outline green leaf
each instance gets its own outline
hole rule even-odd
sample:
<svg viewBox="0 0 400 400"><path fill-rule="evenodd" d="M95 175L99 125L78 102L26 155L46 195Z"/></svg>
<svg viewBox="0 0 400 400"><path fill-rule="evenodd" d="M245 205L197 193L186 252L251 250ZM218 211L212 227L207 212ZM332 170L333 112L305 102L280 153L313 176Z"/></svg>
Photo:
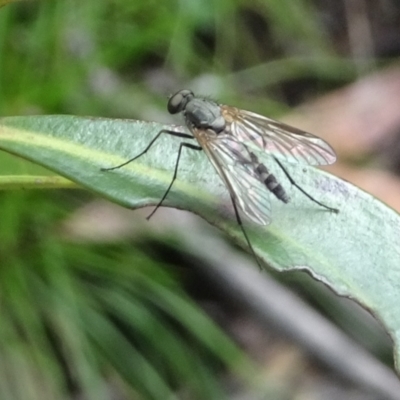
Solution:
<svg viewBox="0 0 400 400"><path fill-rule="evenodd" d="M271 198L273 220L270 226L262 227L244 222L257 255L271 266L279 270L304 269L342 295L355 299L383 322L393 339L397 342L400 335L400 246L400 219L398 214L368 194L347 183L320 170L293 165L286 166L293 178L309 193L321 201L340 210L340 214L333 214L322 209L289 184L281 172L266 162L290 194L291 202L287 205ZM146 155L118 170L103 172L99 168L114 166L140 153L157 133L164 128L179 130L181 128L137 121L84 118L69 116L42 116L38 117L13 117L0 119L0 148L45 166L85 187L126 207L134 208L157 204L171 180L180 139L164 135ZM228 194L204 153L184 149L177 179L164 205L194 212L221 229L246 248L246 242L232 215Z"/></svg>

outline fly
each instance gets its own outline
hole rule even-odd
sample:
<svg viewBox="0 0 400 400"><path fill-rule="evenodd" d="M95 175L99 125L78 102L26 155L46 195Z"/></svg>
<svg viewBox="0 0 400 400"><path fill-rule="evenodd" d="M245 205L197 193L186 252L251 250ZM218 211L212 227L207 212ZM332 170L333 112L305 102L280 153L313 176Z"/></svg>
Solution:
<svg viewBox="0 0 400 400"><path fill-rule="evenodd" d="M198 144L181 142L179 148L172 180L160 201L147 219L151 218L166 198L177 176L179 161L184 147L200 151L204 151L229 191L236 218L249 247L260 265L242 222L239 209L252 221L261 225L267 225L271 220L270 193L286 204L291 200L282 186L260 159L267 156L279 166L293 186L318 205L337 214L338 210L321 203L305 191L296 183L282 164L284 162L315 166L333 164L336 160L336 154L329 144L316 136L285 124L254 113L218 103L202 97L195 96L192 91L185 89L179 91L170 97L167 108L170 114L182 113L186 124L191 134L166 130L161 130L140 154L115 167L101 169L106 172L122 167L144 155L163 133L186 139L196 139Z"/></svg>

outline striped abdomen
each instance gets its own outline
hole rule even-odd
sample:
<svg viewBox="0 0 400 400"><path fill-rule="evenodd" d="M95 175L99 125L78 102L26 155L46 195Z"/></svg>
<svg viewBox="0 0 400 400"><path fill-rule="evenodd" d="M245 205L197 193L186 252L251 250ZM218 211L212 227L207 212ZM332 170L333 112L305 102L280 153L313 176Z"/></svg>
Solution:
<svg viewBox="0 0 400 400"><path fill-rule="evenodd" d="M289 203L289 197L286 193L282 186L278 182L273 174L269 172L265 165L259 162L256 156L252 153L250 153L253 162L255 167L255 171L260 178L260 179L273 194L279 199L285 203Z"/></svg>

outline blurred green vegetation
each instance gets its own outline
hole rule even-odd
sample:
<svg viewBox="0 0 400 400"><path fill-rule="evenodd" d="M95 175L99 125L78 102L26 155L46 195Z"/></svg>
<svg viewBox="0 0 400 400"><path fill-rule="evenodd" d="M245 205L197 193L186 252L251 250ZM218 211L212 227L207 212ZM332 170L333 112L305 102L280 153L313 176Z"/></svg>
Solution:
<svg viewBox="0 0 400 400"><path fill-rule="evenodd" d="M153 260L134 243L83 245L69 243L60 239L58 222L72 210L68 196L15 192L0 197L1 238L0 249L1 270L0 287L2 310L0 341L1 364L0 371L0 394L2 398L29 398L29 392L37 393L33 398L59 398L63 393L80 394L88 398L109 398L108 391L136 391L146 398L174 398L173 390L181 390L184 382L198 398L222 398L214 375L222 366L221 362L239 372L247 363L238 350L189 299L180 288L175 276ZM123 381L114 388L113 379ZM244 365L236 365L240 359Z"/></svg>
<svg viewBox="0 0 400 400"><path fill-rule="evenodd" d="M271 0L267 1L229 0L134 1L118 0L44 0L13 3L0 9L0 112L2 116L54 113L167 120L165 113L165 95L191 83L205 88L226 102L273 116L319 92L344 84L357 76L357 69L353 62L340 55L321 19L321 12L308 0ZM0 397L7 399L52 399L78 395L88 399L111 399L116 393L124 398L164 399L169 398L220 399L228 395L221 378L226 370L235 371L245 379L252 367L244 356L187 296L181 286L179 271L149 256L140 243L123 240L110 244L71 243L60 234L59 225L76 209L93 199L80 192L43 193L18 191L0 193L0 301L1 307L0 340ZM33 164L0 154L0 168L5 174L40 173L44 171ZM302 88L292 97L292 84Z"/></svg>
<svg viewBox="0 0 400 400"><path fill-rule="evenodd" d="M277 89L280 84L301 78L315 79L314 91L326 85L341 84L355 77L355 69L352 62L336 55L324 27L318 20L316 12L307 1L224 1L200 0L160 2L150 1L58 1L44 0L36 2L23 2L3 7L0 14L0 51L7 56L0 59L0 108L2 115L12 115L46 113L68 113L80 115L101 115L139 117L145 108L156 103L163 110L165 106L165 96L199 75L213 74L222 80L218 95L225 99L240 99L248 84L252 92L252 101L274 95L274 103L286 96ZM163 75L153 82L149 82L151 71L162 73L157 69L162 69L167 78L161 87L156 87Z"/></svg>

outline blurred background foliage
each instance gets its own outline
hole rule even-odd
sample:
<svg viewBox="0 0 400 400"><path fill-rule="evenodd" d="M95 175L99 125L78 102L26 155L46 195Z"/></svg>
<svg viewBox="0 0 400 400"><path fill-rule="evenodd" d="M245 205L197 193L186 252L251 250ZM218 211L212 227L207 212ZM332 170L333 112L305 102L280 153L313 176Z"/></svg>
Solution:
<svg viewBox="0 0 400 400"><path fill-rule="evenodd" d="M317 366L292 354L278 336L258 345L275 349L272 361L256 370L245 354L206 316L205 308L225 330L234 323L225 321L232 315L190 267L202 261L182 252L184 231L180 231L177 219L186 220L184 212L169 218L166 210L151 224L144 225L142 212L127 214L80 191L26 192L21 190L0 193L0 296L1 312L0 335L0 397L6 399L44 399L67 398L101 399L232 398L251 386L268 398L293 398L312 393L315 398L331 398L299 383L300 370L309 368L304 379L315 380ZM66 114L145 119L163 122L175 122L165 111L166 96L179 89L187 87L230 104L274 117L281 117L293 107L316 101L319 97L380 71L393 64L400 53L400 5L394 0L178 0L164 1L142 0L43 0L12 3L0 8L0 115ZM387 339L364 325L324 291L296 273L278 277L357 338L362 329L364 344L390 364L391 357ZM5 154L0 154L0 167L4 174L48 174L43 169ZM252 374L262 377L262 388L249 380ZM397 154L392 152L390 165L395 172ZM383 149L371 162L376 163L386 154ZM366 154L346 154L347 158L360 159ZM206 236L212 228L200 225ZM349 179L342 164L342 176ZM388 143L399 137L393 133Z"/></svg>

